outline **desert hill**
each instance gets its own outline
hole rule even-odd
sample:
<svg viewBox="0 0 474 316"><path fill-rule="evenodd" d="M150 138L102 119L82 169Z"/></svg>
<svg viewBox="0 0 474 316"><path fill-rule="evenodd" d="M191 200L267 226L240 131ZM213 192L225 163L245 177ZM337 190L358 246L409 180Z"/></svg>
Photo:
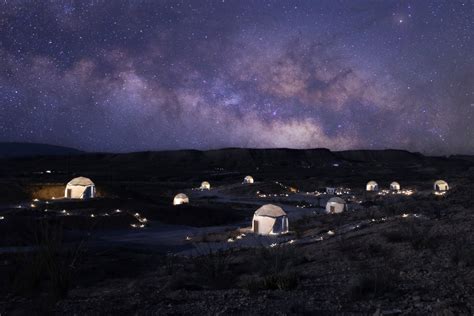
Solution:
<svg viewBox="0 0 474 316"><path fill-rule="evenodd" d="M67 155L71 155L83 153L82 151L72 148L60 146L46 144L32 143L8 142L0 142L0 158L24 157L37 156L47 156L58 155L62 156Z"/></svg>

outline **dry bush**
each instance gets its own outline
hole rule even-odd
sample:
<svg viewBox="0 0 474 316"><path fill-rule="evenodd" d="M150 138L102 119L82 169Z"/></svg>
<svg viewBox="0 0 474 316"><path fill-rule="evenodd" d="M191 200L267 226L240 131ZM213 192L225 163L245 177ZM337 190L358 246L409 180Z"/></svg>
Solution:
<svg viewBox="0 0 474 316"><path fill-rule="evenodd" d="M433 226L426 225L422 225L418 223L412 222L408 222L407 224L398 228L387 231L382 234L388 242L395 243L409 242L415 250L419 250L428 249L434 251L438 248L442 240L442 236L438 234L435 230Z"/></svg>
<svg viewBox="0 0 474 316"><path fill-rule="evenodd" d="M284 271L286 272L276 273L264 276L254 275L246 276L241 279L239 283L240 287L252 293L262 290L293 290L297 288L299 281L298 274L293 271Z"/></svg>
<svg viewBox="0 0 474 316"><path fill-rule="evenodd" d="M368 298L375 298L389 292L393 292L397 290L397 287L400 281L396 272L396 271L384 268L382 269L376 269L369 271L363 273L355 276L349 283L349 292L352 298L356 300Z"/></svg>
<svg viewBox="0 0 474 316"><path fill-rule="evenodd" d="M457 236L452 244L453 248L451 254L451 260L454 264L458 265L462 265L470 267L474 267L474 246L473 242L468 240L465 236Z"/></svg>
<svg viewBox="0 0 474 316"><path fill-rule="evenodd" d="M37 248L31 252L23 255L18 262L17 270L13 276L13 289L15 293L24 296L31 296L39 294L41 288L46 288L48 292L46 293L53 302L66 297L73 283L73 277L79 260L84 254L84 249L85 239L72 247L66 247L63 242L63 227L61 222L43 220L37 223L34 234L35 242L33 247Z"/></svg>

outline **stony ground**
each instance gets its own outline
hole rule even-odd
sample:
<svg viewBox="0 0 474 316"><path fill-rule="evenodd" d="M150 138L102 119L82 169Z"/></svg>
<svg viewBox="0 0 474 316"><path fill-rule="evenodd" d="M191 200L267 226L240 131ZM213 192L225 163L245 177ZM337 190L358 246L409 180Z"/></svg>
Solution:
<svg viewBox="0 0 474 316"><path fill-rule="evenodd" d="M432 195L419 195L407 198L375 199L373 205L358 211L334 215L317 215L305 218L293 224L295 243L269 248L246 249L211 253L205 256L188 258L184 257L123 253L119 261L114 254L102 254L99 260L90 255L77 263L67 290L52 298L45 287L40 295L4 295L0 301L0 314L22 314L41 311L62 314L152 314L165 315L272 314L289 315L293 314L324 315L330 314L351 315L474 315L474 209L471 204L474 187L466 186L452 191L445 197L439 198ZM88 274L101 276L87 282L79 282L77 276L84 278ZM112 268L121 266L128 261L127 271L118 271Z"/></svg>

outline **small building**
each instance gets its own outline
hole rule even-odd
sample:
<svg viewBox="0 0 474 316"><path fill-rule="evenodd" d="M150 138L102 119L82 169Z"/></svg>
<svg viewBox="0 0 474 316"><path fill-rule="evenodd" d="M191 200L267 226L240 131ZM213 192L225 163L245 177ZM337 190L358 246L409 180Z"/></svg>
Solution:
<svg viewBox="0 0 474 316"><path fill-rule="evenodd" d="M373 181L369 181L366 186L366 191L378 191L379 189L377 182Z"/></svg>
<svg viewBox="0 0 474 316"><path fill-rule="evenodd" d="M447 182L443 180L437 180L434 184L434 190L437 191L447 191L449 190L449 186Z"/></svg>
<svg viewBox="0 0 474 316"><path fill-rule="evenodd" d="M257 234L262 235L276 235L283 234L288 232L288 219L287 215L281 207L271 204L266 204L261 207L255 211L252 222L252 231Z"/></svg>
<svg viewBox="0 0 474 316"><path fill-rule="evenodd" d="M189 203L189 199L187 195L183 193L179 193L174 197L173 204L174 205L188 204Z"/></svg>
<svg viewBox="0 0 474 316"><path fill-rule="evenodd" d="M249 175L245 177L243 183L250 184L254 183L254 180L252 176Z"/></svg>
<svg viewBox="0 0 474 316"><path fill-rule="evenodd" d="M207 181L203 181L201 184L201 185L200 189L203 190L210 190L211 187L209 182Z"/></svg>
<svg viewBox="0 0 474 316"><path fill-rule="evenodd" d="M399 183L394 181L394 183L393 181L390 185L390 190L397 191L398 191L402 188L401 187Z"/></svg>
<svg viewBox="0 0 474 316"><path fill-rule="evenodd" d="M65 190L65 198L76 199L85 199L94 198L96 194L95 184L88 178L82 176L73 179L67 183Z"/></svg>
<svg viewBox="0 0 474 316"><path fill-rule="evenodd" d="M326 204L326 213L331 214L339 213L343 212L347 210L347 205L345 201L342 198L338 197L332 197L334 198L329 199L327 203Z"/></svg>
<svg viewBox="0 0 474 316"><path fill-rule="evenodd" d="M326 194L334 195L336 192L336 188L332 187L326 187Z"/></svg>

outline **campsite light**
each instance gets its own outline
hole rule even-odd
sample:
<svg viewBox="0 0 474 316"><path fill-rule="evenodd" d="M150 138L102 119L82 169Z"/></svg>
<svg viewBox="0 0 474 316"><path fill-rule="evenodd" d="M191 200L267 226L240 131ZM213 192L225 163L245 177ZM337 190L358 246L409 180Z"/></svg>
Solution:
<svg viewBox="0 0 474 316"><path fill-rule="evenodd" d="M234 242L234 239L232 238L230 238L226 241L229 242Z"/></svg>
<svg viewBox="0 0 474 316"><path fill-rule="evenodd" d="M116 209L115 211L116 213L120 213L122 211L120 209Z"/></svg>
<svg viewBox="0 0 474 316"><path fill-rule="evenodd" d="M131 224L131 227L136 228L138 226L135 224Z"/></svg>
<svg viewBox="0 0 474 316"><path fill-rule="evenodd" d="M273 243L269 246L272 248L277 246L277 243Z"/></svg>
<svg viewBox="0 0 474 316"><path fill-rule="evenodd" d="M236 236L236 239L242 239L242 237L243 236L240 235Z"/></svg>
<svg viewBox="0 0 474 316"><path fill-rule="evenodd" d="M30 204L31 209L32 208L35 208L37 206L34 204Z"/></svg>
<svg viewBox="0 0 474 316"><path fill-rule="evenodd" d="M408 217L410 215L405 213L401 216L404 218Z"/></svg>
<svg viewBox="0 0 474 316"><path fill-rule="evenodd" d="M93 218L96 216L93 214L91 214L90 217Z"/></svg>
<svg viewBox="0 0 474 316"><path fill-rule="evenodd" d="M329 235L333 235L336 233L334 231L330 230L326 233Z"/></svg>
<svg viewBox="0 0 474 316"><path fill-rule="evenodd" d="M185 240L188 241L192 240L193 239L189 236L186 236Z"/></svg>
<svg viewBox="0 0 474 316"><path fill-rule="evenodd" d="M4 220L6 218L4 216L0 216L0 220Z"/></svg>
<svg viewBox="0 0 474 316"><path fill-rule="evenodd" d="M40 200L36 198L32 201L34 202L38 202Z"/></svg>

